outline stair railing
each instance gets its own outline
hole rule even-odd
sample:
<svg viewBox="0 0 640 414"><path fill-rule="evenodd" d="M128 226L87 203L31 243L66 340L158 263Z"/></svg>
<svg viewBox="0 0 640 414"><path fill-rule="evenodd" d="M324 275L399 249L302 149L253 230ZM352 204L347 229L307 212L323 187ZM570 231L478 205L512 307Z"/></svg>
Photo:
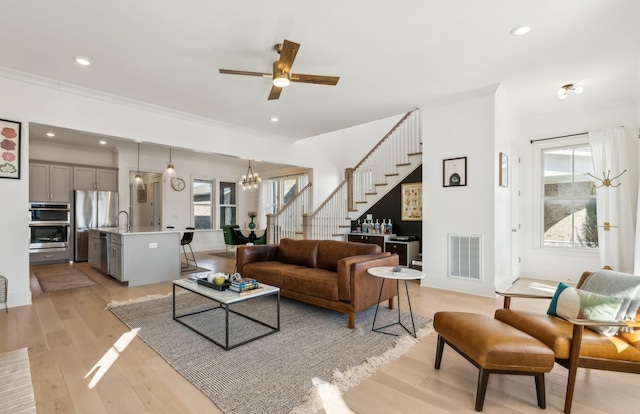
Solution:
<svg viewBox="0 0 640 414"><path fill-rule="evenodd" d="M300 191L286 204L275 214L267 214L267 242L270 244L278 244L282 238L290 238L295 239L302 236L303 232L303 216L308 213L311 205L311 191L312 183L309 183Z"/></svg>
<svg viewBox="0 0 640 414"><path fill-rule="evenodd" d="M345 169L345 178L329 196L313 213L305 215L303 219L304 239L330 239L345 233L346 228L350 227L349 218L349 212L357 210L356 204L366 202L366 194L376 194L376 186L386 185L386 176L398 175L398 167L404 165L410 165L409 159L411 155L421 154L420 116L418 108L406 114L391 129L354 168Z"/></svg>

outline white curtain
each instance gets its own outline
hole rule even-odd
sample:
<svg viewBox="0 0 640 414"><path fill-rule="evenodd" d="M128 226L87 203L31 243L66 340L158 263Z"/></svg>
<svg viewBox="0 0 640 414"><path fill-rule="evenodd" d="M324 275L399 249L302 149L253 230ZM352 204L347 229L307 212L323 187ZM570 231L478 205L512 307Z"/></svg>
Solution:
<svg viewBox="0 0 640 414"><path fill-rule="evenodd" d="M612 182L612 184L621 186L603 186L596 189L597 202L598 234L601 267L609 266L614 270L622 272L632 273L634 269L634 239L635 231L632 216L629 173L628 172ZM589 143L592 155L594 170L593 175L601 179L615 177L627 169L628 159L626 136L624 128L613 128L589 133ZM603 227L605 222L610 223L611 227L610 231L604 231ZM597 180L595 184L600 186L601 182Z"/></svg>

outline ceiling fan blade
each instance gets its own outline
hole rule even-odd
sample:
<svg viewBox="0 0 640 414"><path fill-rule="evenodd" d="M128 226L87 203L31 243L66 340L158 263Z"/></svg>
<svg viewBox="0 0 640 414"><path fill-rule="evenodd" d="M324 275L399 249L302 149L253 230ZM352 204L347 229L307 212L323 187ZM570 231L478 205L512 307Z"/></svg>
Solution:
<svg viewBox="0 0 640 414"><path fill-rule="evenodd" d="M270 77L273 75L269 73L265 73L246 71L233 70L223 69L219 69L219 73L224 74L240 75L249 76L266 77Z"/></svg>
<svg viewBox="0 0 640 414"><path fill-rule="evenodd" d="M280 57L278 63L278 70L283 71L290 72L291 66L292 66L298 51L300 47L300 44L289 41L285 39L283 43L282 49L280 52Z"/></svg>
<svg viewBox="0 0 640 414"><path fill-rule="evenodd" d="M275 100L279 99L281 92L283 88L275 86L272 86L272 88L269 95L268 100Z"/></svg>
<svg viewBox="0 0 640 414"><path fill-rule="evenodd" d="M289 77L291 82L306 83L327 85L334 86L337 84L340 78L333 76L307 75L309 74L293 74Z"/></svg>

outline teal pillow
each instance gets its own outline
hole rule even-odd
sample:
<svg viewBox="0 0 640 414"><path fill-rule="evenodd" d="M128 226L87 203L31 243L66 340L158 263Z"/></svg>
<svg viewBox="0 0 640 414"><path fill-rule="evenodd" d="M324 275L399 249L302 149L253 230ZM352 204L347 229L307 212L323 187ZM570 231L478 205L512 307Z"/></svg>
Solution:
<svg viewBox="0 0 640 414"><path fill-rule="evenodd" d="M548 314L565 318L582 319L601 321L615 320L622 303L624 299L616 297L602 295L570 287L563 283L559 283L558 287L552 299L547 312ZM592 328L596 331L601 332L599 329Z"/></svg>

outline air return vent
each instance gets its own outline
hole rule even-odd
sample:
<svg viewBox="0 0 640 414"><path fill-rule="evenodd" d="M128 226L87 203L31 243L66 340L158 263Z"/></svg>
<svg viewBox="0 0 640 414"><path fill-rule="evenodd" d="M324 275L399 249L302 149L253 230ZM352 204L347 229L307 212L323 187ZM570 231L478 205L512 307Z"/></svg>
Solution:
<svg viewBox="0 0 640 414"><path fill-rule="evenodd" d="M481 276L480 272L481 266L481 235L457 235L449 234L449 276L452 277L481 281Z"/></svg>

